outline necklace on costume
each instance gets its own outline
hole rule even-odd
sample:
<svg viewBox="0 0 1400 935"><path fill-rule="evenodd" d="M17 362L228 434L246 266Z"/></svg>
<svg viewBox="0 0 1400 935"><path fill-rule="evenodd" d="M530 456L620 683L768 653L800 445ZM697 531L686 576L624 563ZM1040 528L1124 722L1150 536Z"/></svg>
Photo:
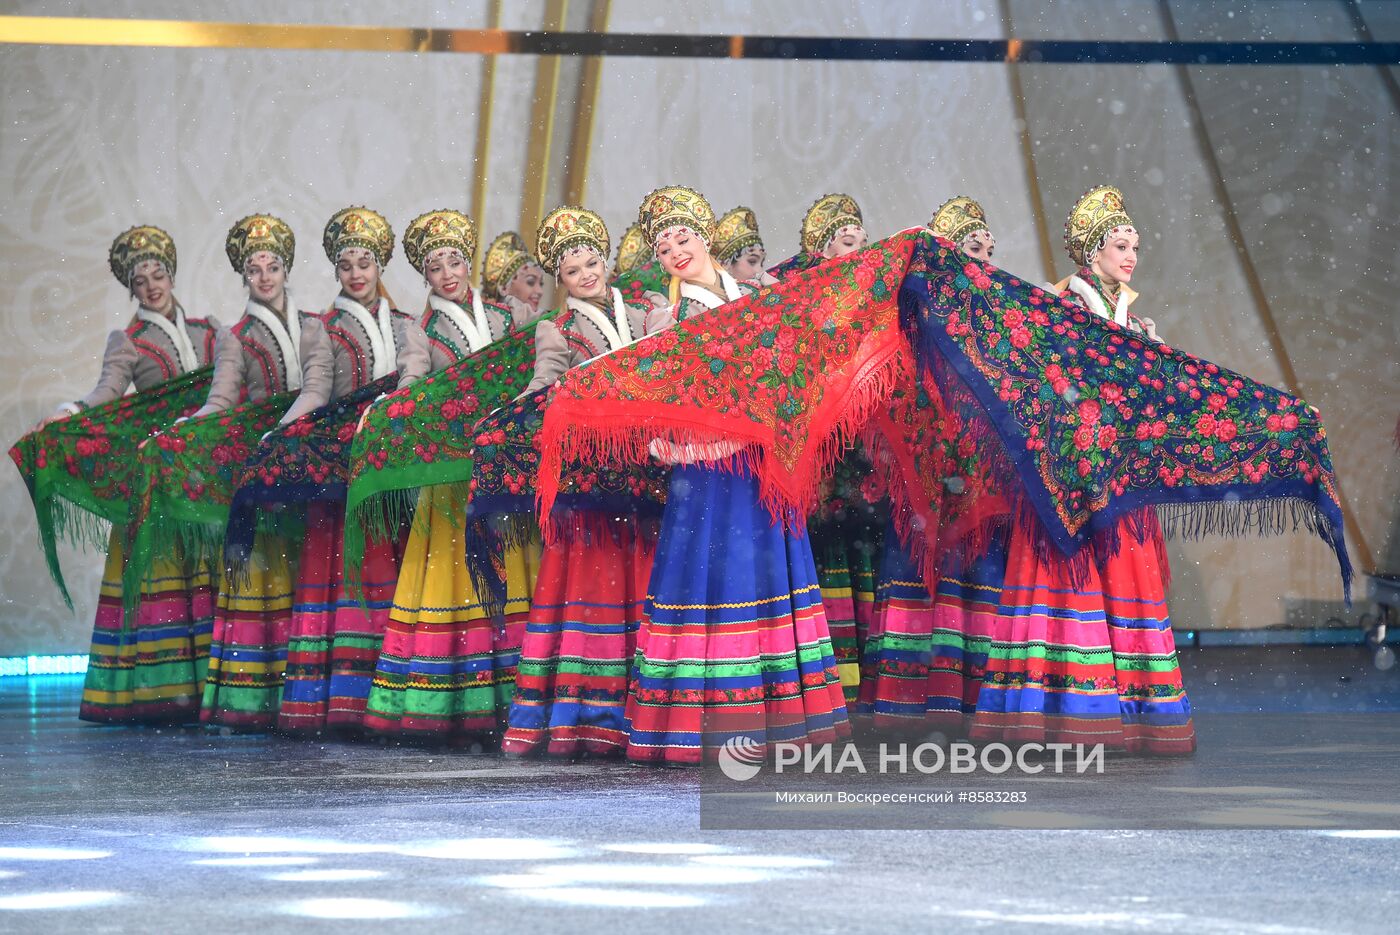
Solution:
<svg viewBox="0 0 1400 935"><path fill-rule="evenodd" d="M1103 299L1108 309L1114 309L1122 293L1122 284L1118 283L1111 289L1101 275L1091 267L1086 267L1081 274L1081 278L1085 279Z"/></svg>

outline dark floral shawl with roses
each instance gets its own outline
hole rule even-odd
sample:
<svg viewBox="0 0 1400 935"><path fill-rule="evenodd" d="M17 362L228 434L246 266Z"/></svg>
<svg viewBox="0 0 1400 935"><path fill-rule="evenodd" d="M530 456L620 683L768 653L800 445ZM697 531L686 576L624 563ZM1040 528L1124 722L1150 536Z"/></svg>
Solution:
<svg viewBox="0 0 1400 935"><path fill-rule="evenodd" d="M354 581L363 558L366 537L383 538L400 529L412 516L420 488L439 485L461 485L465 510L465 485L474 475L472 427L484 414L516 397L533 376L535 322L471 355L400 390L371 406L351 449L344 556L348 579Z"/></svg>
<svg viewBox="0 0 1400 935"><path fill-rule="evenodd" d="M204 568L221 568L223 543L236 483L244 464L258 448L261 437L273 429L295 399L294 393L285 393L161 429L139 452L131 502L131 535L123 580L123 595L132 607L154 557L181 553Z"/></svg>
<svg viewBox="0 0 1400 935"><path fill-rule="evenodd" d="M1046 537L1066 556L1147 507L1160 507L1168 535L1271 533L1301 527L1315 532L1336 552L1347 595L1352 573L1343 538L1340 499L1320 415L1301 399L1132 332L989 265L973 261L944 242L928 242L916 252L900 298L906 314L917 327L921 355L947 397L959 400L971 417L964 430L976 439L993 438L1000 444L979 446L983 457L1002 464L1001 476L1036 516Z"/></svg>
<svg viewBox="0 0 1400 935"><path fill-rule="evenodd" d="M146 390L88 409L23 436L9 451L33 500L41 545L49 571L70 610L72 605L57 557L57 540L62 539L75 545L90 546L106 551L109 524L126 522L129 510L138 445L152 434L202 405L208 393L213 368L205 367Z"/></svg>
<svg viewBox="0 0 1400 935"><path fill-rule="evenodd" d="M305 504L315 501L345 501L350 475L350 451L360 417L371 403L381 395L396 390L398 376L395 372L365 385L277 429L259 443L251 457L239 467L234 479L235 488L225 539L225 562L231 573L238 574L251 555L256 531L266 521L258 514L272 511L296 515Z"/></svg>
<svg viewBox="0 0 1400 935"><path fill-rule="evenodd" d="M741 464L758 476L761 498L777 517L810 515L820 483L852 435L878 435L867 447L877 464L895 465L889 487L897 513L913 514L904 527L937 545L950 524L972 531L1013 516L1030 523L1064 556L1080 555L1083 544L1152 506L1162 506L1169 534L1272 532L1297 524L1313 529L1337 552L1344 582L1351 580L1335 480L1320 419L1303 401L1165 345L1153 344L922 232L904 232L840 260L824 263L568 374L547 411L541 435L540 493L546 507L557 494L561 465L567 461L643 462L653 437L684 444L742 443ZM905 332L916 345L919 380L909 365Z"/></svg>

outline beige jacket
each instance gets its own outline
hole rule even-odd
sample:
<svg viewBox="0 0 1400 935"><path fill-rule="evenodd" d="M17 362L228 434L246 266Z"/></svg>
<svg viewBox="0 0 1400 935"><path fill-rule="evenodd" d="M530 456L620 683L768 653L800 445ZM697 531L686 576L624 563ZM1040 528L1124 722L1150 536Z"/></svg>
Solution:
<svg viewBox="0 0 1400 935"><path fill-rule="evenodd" d="M565 309L554 319L540 322L535 331L535 367L532 379L525 390L527 394L551 385L569 370L597 357L625 347L645 334L648 317L655 309L650 305L633 305L624 301L619 290L612 288L612 310L606 313L594 305L572 297L567 298Z"/></svg>
<svg viewBox="0 0 1400 935"><path fill-rule="evenodd" d="M139 393L191 370L207 365L213 356L219 324L215 318L189 318L178 305L176 322L166 322L154 313L143 311L126 329L113 331L109 334L97 385L69 409L96 406L121 398L132 385Z"/></svg>
<svg viewBox="0 0 1400 935"><path fill-rule="evenodd" d="M539 315L518 299L508 296L500 303L489 301L473 290L465 303L459 304L431 293L421 322L413 321L405 325L405 344L412 346L425 346L428 350L427 369L420 370L424 362L417 354L401 361L399 369L399 388L406 386L430 372L435 372L451 365L533 321Z"/></svg>
<svg viewBox="0 0 1400 935"><path fill-rule="evenodd" d="M288 295L286 315L296 331L289 327L277 312L250 299L244 315L233 327L219 331L214 353L214 372L209 395L200 415L223 411L245 402L259 402L273 395L301 388L301 366L295 333L299 333L302 316Z"/></svg>
<svg viewBox="0 0 1400 935"><path fill-rule="evenodd" d="M344 296L339 296L330 310L323 315L303 315L299 353L302 366L302 387L299 395L280 423L285 424L399 369L425 374L430 364L430 353L421 327L413 328L413 317L391 308L384 298L373 312Z"/></svg>

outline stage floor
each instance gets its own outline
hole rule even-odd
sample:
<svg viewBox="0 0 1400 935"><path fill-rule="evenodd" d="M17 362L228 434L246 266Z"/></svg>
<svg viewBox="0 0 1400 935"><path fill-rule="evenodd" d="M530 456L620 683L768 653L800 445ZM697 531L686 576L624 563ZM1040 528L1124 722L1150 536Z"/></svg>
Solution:
<svg viewBox="0 0 1400 935"><path fill-rule="evenodd" d="M1140 808L1193 811L1183 830L701 831L698 773L597 762L518 762L494 756L347 741L310 742L271 736L223 736L197 729L125 729L82 724L75 719L81 677L0 679L0 931L331 931L382 926L384 919L439 920L455 931L587 931L633 920L671 935L745 928L818 932L992 929L1031 924L1056 930L1248 933L1391 932L1399 909L1400 830L1358 831L1400 826L1400 672L1377 673L1361 649L1206 649L1182 654L1187 684L1201 721L1200 753L1187 763L1139 760L1094 787L1091 814L1110 822ZM1312 725L1291 743L1276 732L1293 717ZM1210 830L1222 813L1247 830Z"/></svg>

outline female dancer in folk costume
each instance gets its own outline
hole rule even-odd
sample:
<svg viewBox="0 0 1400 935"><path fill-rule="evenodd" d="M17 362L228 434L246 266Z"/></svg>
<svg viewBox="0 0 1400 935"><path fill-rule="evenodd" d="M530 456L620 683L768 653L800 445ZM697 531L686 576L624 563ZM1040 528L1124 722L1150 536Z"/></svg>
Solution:
<svg viewBox="0 0 1400 935"><path fill-rule="evenodd" d="M1087 571L1038 542L1033 520L1013 523L1006 572L984 681L971 728L973 739L1020 741L1100 743L1132 752L1162 755L1190 754L1195 748L1194 729L1177 659L1165 597L1168 574L1162 536L1154 508L1148 507L1119 521L1111 536L1098 538L1080 552L1088 555ZM1061 296L1078 302L1086 309L1152 338L1156 331L1151 322L1126 312L1135 295L1127 288L1138 259L1138 236L1118 190L1104 185L1085 194L1075 206L1066 225L1066 248L1079 269ZM1107 394L1079 403L1080 430L1091 445L1103 427L1097 425L1100 406L1113 404Z"/></svg>
<svg viewBox="0 0 1400 935"><path fill-rule="evenodd" d="M509 581L519 583L504 610L520 622L503 630L488 615L465 566L464 503L447 484L421 490L364 716L364 726L374 732L456 741L469 734L499 731L513 686L520 636L538 561L538 545L510 548L504 556ZM422 214L411 222L403 235L404 254L430 287L422 329L431 353L430 370L436 372L478 352L516 327L515 310L527 310L520 298L507 297L514 307L486 299L470 286L470 258L475 255L477 232L471 219L458 211L442 210ZM408 386L422 375L406 365L400 372L400 387Z"/></svg>
<svg viewBox="0 0 1400 935"><path fill-rule="evenodd" d="M111 531L79 715L84 720L112 723L185 720L194 717L206 668L214 602L211 576L175 555L158 561L144 582L133 628L125 627L121 582L124 564L123 527ZM84 397L61 405L42 425L121 398L130 387L139 393L210 363L219 322L211 318L191 318L173 295L177 248L168 234L157 227L139 226L122 233L113 243L108 257L113 274L140 306L126 328L110 332L97 385Z"/></svg>
<svg viewBox="0 0 1400 935"><path fill-rule="evenodd" d="M224 580L218 596L208 678L205 684L201 720L208 724L243 729L266 729L274 725L281 694L293 600L292 543L285 537L259 531L246 578ZM234 271L240 274L248 291L243 317L231 328L220 333L215 352L214 375L208 401L193 417L212 416L245 402L250 403L301 389L302 369L298 342L304 318L287 289L288 274L295 257L295 238L290 228L276 216L256 214L234 223L226 239L226 253Z"/></svg>
<svg viewBox="0 0 1400 935"><path fill-rule="evenodd" d="M511 231L498 235L488 247L483 262L481 294L497 309L509 309L509 318L498 311L488 313L494 339L499 339L507 330L523 328L541 315L539 307L544 295L545 274L538 261L528 253L525 243L518 233Z"/></svg>
<svg viewBox="0 0 1400 935"><path fill-rule="evenodd" d="M714 256L726 270L740 282L751 282L760 286L775 284L778 280L766 271L766 252L758 227L756 216L751 208L739 206L722 215L716 225Z"/></svg>
<svg viewBox="0 0 1400 935"><path fill-rule="evenodd" d="M870 469L863 452L854 448L841 459L824 489L821 505L808 527L837 665L849 704L856 702L860 677L860 663L874 615L875 595L875 567L879 551L884 511L867 502L860 488ZM856 252L867 244L860 206L844 192L823 195L806 211L800 233L801 252L770 270L768 277L773 283L829 260Z"/></svg>
<svg viewBox="0 0 1400 935"><path fill-rule="evenodd" d="M775 742L827 742L849 728L808 540L800 516L778 524L759 501L758 479L740 464L723 462L740 453L731 446L709 446L704 450L657 440L652 454L674 465L646 602L646 621L639 636L635 679L628 702L628 758L638 761L694 765L730 739L744 738L762 747ZM669 320L683 321L751 293L754 287L738 284L710 254L715 218L706 200L692 189L671 186L649 194L639 210L639 221L671 279Z"/></svg>
<svg viewBox="0 0 1400 935"><path fill-rule="evenodd" d="M828 260L854 253L867 245L867 238L860 207L851 196L843 193L831 193L823 196L813 203L804 216L800 232L801 251L769 270L775 281L780 281L795 273L801 272Z"/></svg>
<svg viewBox="0 0 1400 935"><path fill-rule="evenodd" d="M517 755L543 751L559 756L620 754L627 746L625 715L631 667L656 543L654 529L611 506L579 505L549 519L560 524L563 534L544 548L521 653L516 689L502 750ZM626 302L621 291L607 283L608 232L601 216L582 208L567 206L554 210L539 227L537 256L567 293L558 317L541 322L536 333L536 366L529 392L551 387L569 370L642 338L652 303Z"/></svg>
<svg viewBox="0 0 1400 935"><path fill-rule="evenodd" d="M354 728L361 724L397 577L397 542L369 540L362 569L366 611L344 583L342 553L345 505L340 501L314 501L307 506L307 527L298 562L298 575L278 727L289 731L317 731L327 727ZM323 246L335 269L341 289L327 313L304 321L301 338L302 389L282 421L285 425L394 371L396 356L400 373L426 374L431 363L428 342L414 318L393 308L380 282L381 272L393 253L393 232L384 217L365 207L350 207L335 214L324 229Z"/></svg>
<svg viewBox="0 0 1400 935"><path fill-rule="evenodd" d="M1101 186L1085 194L1066 225L1066 242L1079 269L1055 285L1052 290L1099 316L1155 341L1159 341L1154 320L1131 314L1130 308L1139 295L1127 285L1137 264L1140 237L1124 212L1121 192L1109 186ZM1098 231L1107 219L1115 224L1102 234L1095 250L1086 255L1076 239L1083 230Z"/></svg>
<svg viewBox="0 0 1400 935"><path fill-rule="evenodd" d="M893 518L886 532L877 588L876 618L864 654L859 706L862 713L873 715L873 726L885 730L964 732L980 693L1006 567L1006 531L995 533L985 553L946 571L930 594L917 562L895 533ZM959 195L940 206L926 227L938 237L950 241L971 258L990 262L996 245L981 204L968 197Z"/></svg>

